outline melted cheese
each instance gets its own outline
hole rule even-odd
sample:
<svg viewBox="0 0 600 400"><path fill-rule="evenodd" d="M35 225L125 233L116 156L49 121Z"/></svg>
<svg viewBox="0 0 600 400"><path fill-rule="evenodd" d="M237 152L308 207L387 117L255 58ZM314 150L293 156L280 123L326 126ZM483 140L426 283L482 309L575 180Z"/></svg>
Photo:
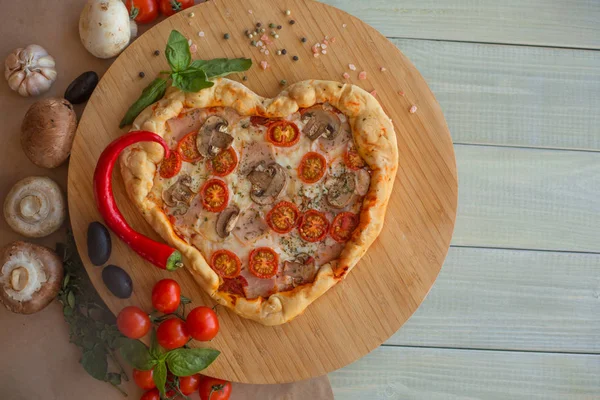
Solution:
<svg viewBox="0 0 600 400"><path fill-rule="evenodd" d="M301 212L311 208L325 212L330 224L337 213L344 211L359 213L363 198L356 194L349 205L342 210L331 208L325 199L327 191L325 183L328 176L338 176L347 171L342 158L351 139L350 126L345 116L340 116L342 132L332 141L322 138L312 141L302 134L298 143L290 148L272 146L266 139L267 127L251 125L249 117L240 116L230 108L192 110L183 114L176 120L168 121L169 132L165 138L173 149L190 128L199 129L206 117L217 114L228 121L229 134L235 139L231 145L238 157L238 165L232 173L224 177L211 176L205 159L195 163L183 163L181 171L176 177L165 179L156 174L152 195L170 217L178 234L201 251L206 260L210 262L212 253L220 249L230 250L238 256L242 263L242 275L250 282L246 292L246 297L268 296L280 287L285 290L290 289L290 278L283 273L285 261L293 261L302 252L315 258L318 267L338 258L344 246L329 237L318 243L310 243L303 240L295 230L287 234L278 234L269 228L264 219L273 205L262 206L254 203L250 197L251 184L246 176L253 168L257 160L275 161L284 168L288 175L287 184L275 203L285 200L296 204ZM230 190L229 205L235 204L240 210L240 215L232 233L226 238L219 237L216 231L218 213L209 212L202 207L199 191L208 178L222 179ZM248 272L248 255L256 247L268 247L274 249L280 257L278 276L268 280L256 278ZM176 182L184 173L192 178L190 187L194 194L188 208L182 212L166 206L162 201L163 192ZM310 151L318 152L326 158L328 167L325 177L313 184L307 184L299 180L297 169L303 156ZM301 132L304 126L299 113L294 113L286 119L295 123ZM361 192L364 193L365 177L366 170L361 176Z"/></svg>

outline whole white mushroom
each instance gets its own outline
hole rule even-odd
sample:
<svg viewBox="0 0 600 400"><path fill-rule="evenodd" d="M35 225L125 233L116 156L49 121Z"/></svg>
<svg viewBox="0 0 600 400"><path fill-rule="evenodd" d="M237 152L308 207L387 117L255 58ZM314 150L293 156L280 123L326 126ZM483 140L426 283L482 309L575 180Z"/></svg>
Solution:
<svg viewBox="0 0 600 400"><path fill-rule="evenodd" d="M134 21L130 19L129 14L124 4L121 0L89 0L82 11L79 22L79 32L82 43L87 50L96 57L105 59L113 57L119 54L130 42L131 38L135 37L137 33L137 26Z"/></svg>

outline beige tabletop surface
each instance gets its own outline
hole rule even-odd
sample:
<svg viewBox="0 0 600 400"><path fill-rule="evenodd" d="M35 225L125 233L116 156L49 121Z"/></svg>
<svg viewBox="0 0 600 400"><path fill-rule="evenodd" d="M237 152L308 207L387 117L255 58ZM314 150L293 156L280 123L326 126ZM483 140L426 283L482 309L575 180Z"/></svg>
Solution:
<svg viewBox="0 0 600 400"><path fill-rule="evenodd" d="M2 352L0 359L0 399L5 400L43 399L48 400L103 400L124 398L114 388L87 375L79 363L80 353L77 347L68 342L68 327L63 318L61 306L56 302L37 314L26 316L14 314L0 306L0 340ZM25 3L8 0L0 0L0 56L3 60L13 49L31 44L41 45L55 58L59 77L48 93L39 97L61 96L70 82L83 72L94 69L101 77L113 60L99 60L87 53L79 41L77 21L85 0L40 0ZM48 176L56 180L66 193L67 165L51 170L36 167L27 158L20 148L20 127L23 116L35 99L22 97L11 91L2 77L0 84L0 137L2 141L0 148L0 202L4 202L4 197L14 183L23 178L34 175ZM327 376L312 380L282 385L234 385L232 400L255 399L332 399L333 395ZM2 217L0 223L0 245L23 238L10 230ZM31 241L53 247L58 242L64 240L65 228L58 232L45 238ZM132 399L138 399L142 392L130 382L122 386ZM76 110L80 116L85 105L77 105ZM198 399L197 393L191 399Z"/></svg>

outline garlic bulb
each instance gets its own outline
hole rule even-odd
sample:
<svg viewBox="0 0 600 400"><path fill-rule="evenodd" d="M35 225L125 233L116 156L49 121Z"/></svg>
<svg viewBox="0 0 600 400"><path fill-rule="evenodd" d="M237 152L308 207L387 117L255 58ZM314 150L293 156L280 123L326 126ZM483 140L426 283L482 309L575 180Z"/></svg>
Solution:
<svg viewBox="0 0 600 400"><path fill-rule="evenodd" d="M15 49L7 58L5 62L5 77L11 89L18 92L22 96L26 97L31 96L36 96L47 91L51 86L57 77L54 58L41 46L33 44L23 48Z"/></svg>

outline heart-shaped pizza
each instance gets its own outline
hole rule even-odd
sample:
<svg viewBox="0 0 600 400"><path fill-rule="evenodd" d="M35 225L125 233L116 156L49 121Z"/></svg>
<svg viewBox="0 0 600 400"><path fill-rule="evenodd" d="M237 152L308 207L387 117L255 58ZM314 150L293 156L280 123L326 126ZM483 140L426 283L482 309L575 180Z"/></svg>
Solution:
<svg viewBox="0 0 600 400"><path fill-rule="evenodd" d="M296 83L272 99L262 98L238 82L222 78L214 81L214 86L195 93L187 93L171 87L162 99L144 110L135 120L132 130L151 131L161 136L172 150L166 159L161 145L154 143L138 143L126 149L121 156L121 170L129 196L155 230L183 255L184 264L196 274L204 289L218 302L229 307L240 315L267 325L282 324L302 313L311 303L348 274L380 233L398 165L397 143L392 124L375 98L357 86L335 82L314 80Z"/></svg>

